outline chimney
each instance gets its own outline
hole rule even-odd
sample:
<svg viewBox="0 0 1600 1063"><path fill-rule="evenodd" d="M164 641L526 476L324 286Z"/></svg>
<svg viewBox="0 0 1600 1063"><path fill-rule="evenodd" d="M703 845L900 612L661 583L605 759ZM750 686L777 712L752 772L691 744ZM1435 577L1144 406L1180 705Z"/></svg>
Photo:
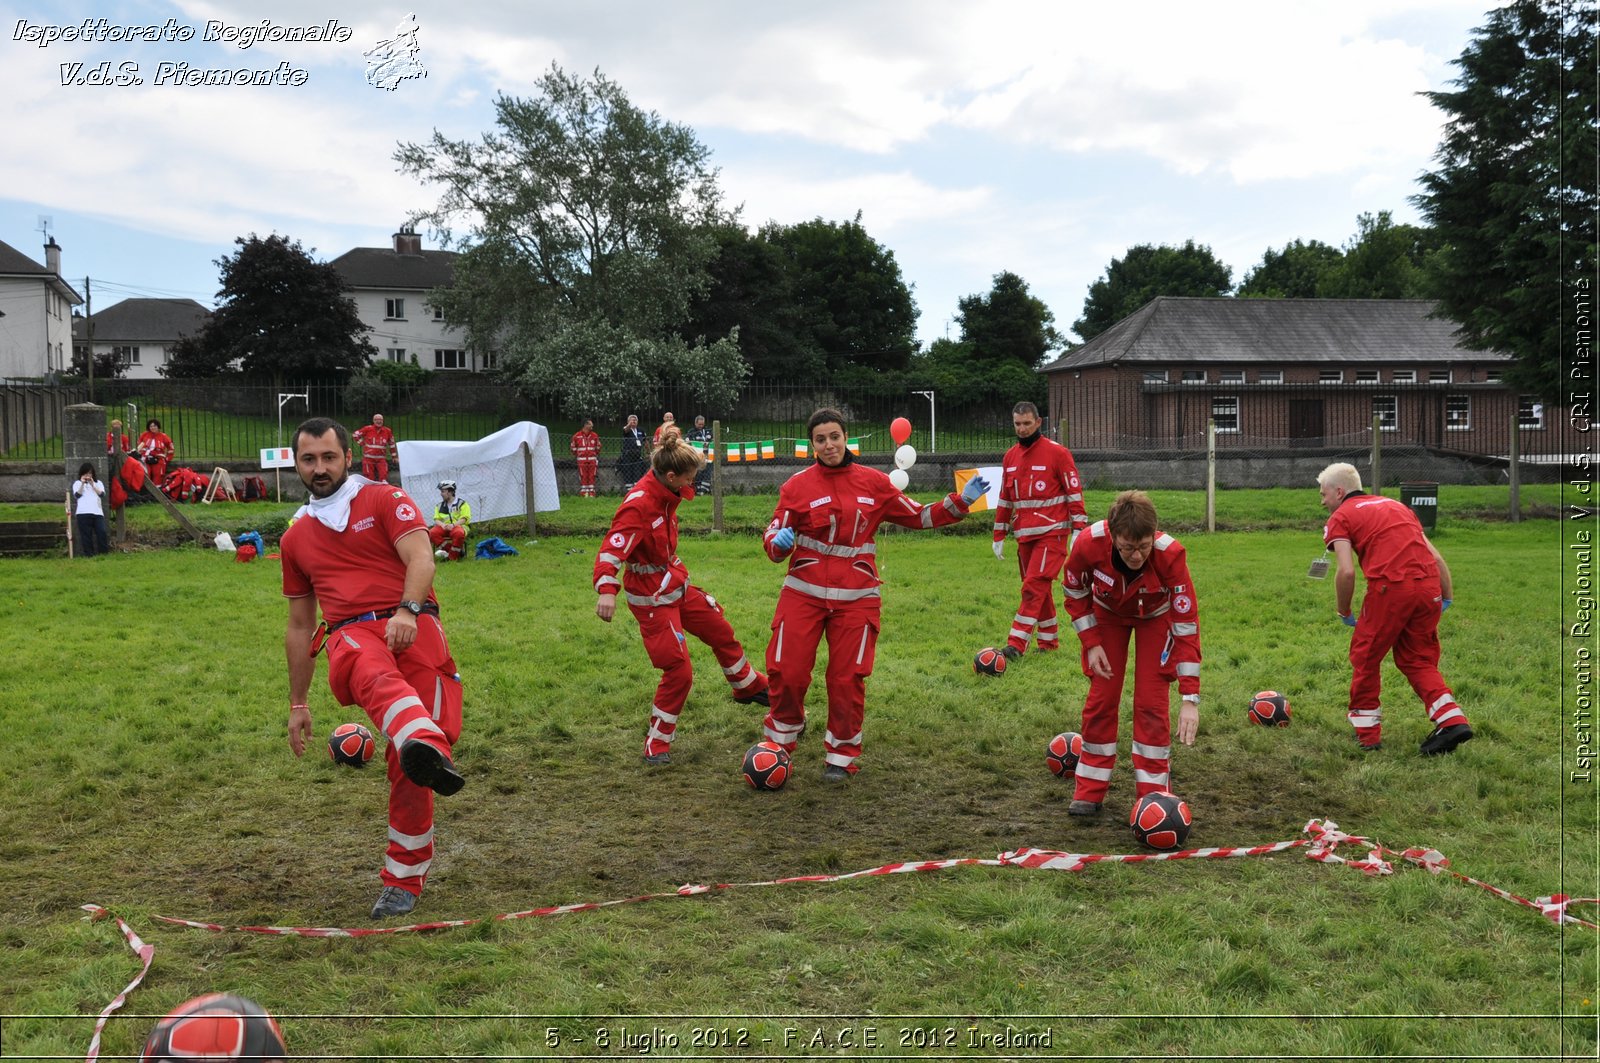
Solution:
<svg viewBox="0 0 1600 1063"><path fill-rule="evenodd" d="M400 227L399 231L392 236L395 254L410 255L421 255L421 239L412 226L408 224Z"/></svg>
<svg viewBox="0 0 1600 1063"><path fill-rule="evenodd" d="M61 272L61 248L51 236L45 246L46 269L51 273L59 276Z"/></svg>

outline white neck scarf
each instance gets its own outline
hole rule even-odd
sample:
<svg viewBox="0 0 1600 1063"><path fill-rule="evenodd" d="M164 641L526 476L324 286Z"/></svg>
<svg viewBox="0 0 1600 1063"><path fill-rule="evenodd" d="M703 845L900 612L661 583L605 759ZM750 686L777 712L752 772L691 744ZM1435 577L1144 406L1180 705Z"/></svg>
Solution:
<svg viewBox="0 0 1600 1063"><path fill-rule="evenodd" d="M351 504L356 494L364 487L375 482L357 474L350 474L344 484L332 494L324 498L313 497L296 514L296 518L309 515L334 532L343 533L349 520Z"/></svg>

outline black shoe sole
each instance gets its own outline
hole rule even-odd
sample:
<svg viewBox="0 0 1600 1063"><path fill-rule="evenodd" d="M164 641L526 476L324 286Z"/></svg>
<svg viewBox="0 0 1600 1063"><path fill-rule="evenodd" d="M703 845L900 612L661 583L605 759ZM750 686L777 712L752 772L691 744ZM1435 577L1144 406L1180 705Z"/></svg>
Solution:
<svg viewBox="0 0 1600 1063"><path fill-rule="evenodd" d="M1475 736L1469 725L1458 725L1459 732L1454 728L1450 729L1453 733L1439 736L1442 740L1433 748L1429 748L1429 742L1433 740L1431 736L1422 743L1420 750L1421 755L1426 756L1444 755L1451 753L1459 746L1470 740Z"/></svg>
<svg viewBox="0 0 1600 1063"><path fill-rule="evenodd" d="M770 707L770 696L767 691L763 691L753 696L744 698L736 697L734 699L736 704L747 705L753 704L760 705L764 707Z"/></svg>
<svg viewBox="0 0 1600 1063"><path fill-rule="evenodd" d="M441 796L451 796L464 788L465 780L454 768L449 759L431 745L419 739L411 739L402 746L400 756L402 771L408 779L417 785L429 788Z"/></svg>

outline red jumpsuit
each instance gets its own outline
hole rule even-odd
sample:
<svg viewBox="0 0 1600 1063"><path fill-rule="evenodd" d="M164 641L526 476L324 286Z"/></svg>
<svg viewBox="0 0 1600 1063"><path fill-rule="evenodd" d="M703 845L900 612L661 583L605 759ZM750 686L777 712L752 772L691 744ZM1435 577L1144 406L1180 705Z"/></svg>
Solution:
<svg viewBox="0 0 1600 1063"><path fill-rule="evenodd" d="M711 648L738 702L752 702L767 690L767 677L753 667L717 601L690 583L688 571L676 553L678 526L676 511L684 496L667 488L652 471L637 481L618 508L593 566L594 587L598 594L622 592L639 625L642 639L653 666L662 671L647 725L644 756L669 752L679 717L692 685L693 671L685 635L693 635ZM625 563L627 569L619 581L618 572Z"/></svg>
<svg viewBox="0 0 1600 1063"><path fill-rule="evenodd" d="M158 486L164 483L168 464L175 453L175 449L169 436L163 432L152 432L147 430L140 435L138 441L138 455L147 467L149 476Z"/></svg>
<svg viewBox="0 0 1600 1063"><path fill-rule="evenodd" d="M108 431L106 435L106 452L108 456L115 455L117 448L116 432ZM131 453L130 437L124 432L120 438L120 450L125 455Z"/></svg>
<svg viewBox="0 0 1600 1063"><path fill-rule="evenodd" d="M596 432L579 430L571 438L569 447L576 459L580 481L580 496L593 498L596 494L595 486L601 443L600 438Z"/></svg>
<svg viewBox="0 0 1600 1063"><path fill-rule="evenodd" d="M1082 531L1088 524L1078 473L1069 449L1037 433L1026 441L1020 441L1005 454L993 533L994 542L1003 542L1008 532L1015 537L1022 584L1021 600L1008 636L1007 644L1025 653L1031 634L1042 652L1060 648L1053 586L1067 557L1072 534Z"/></svg>
<svg viewBox="0 0 1600 1063"><path fill-rule="evenodd" d="M1112 533L1102 519L1078 537L1064 568L1064 604L1082 643L1084 673L1091 681L1083 713L1081 758L1076 774L1074 799L1101 803L1115 767L1120 703L1127 667L1130 638L1135 642L1132 757L1137 796L1170 789L1171 722L1168 689L1175 678L1185 699L1199 700L1201 655L1196 595L1182 544L1158 529L1153 548L1141 569L1130 573L1115 550ZM1088 668L1088 650L1096 646L1103 648L1113 675L1109 680L1093 675Z"/></svg>
<svg viewBox="0 0 1600 1063"><path fill-rule="evenodd" d="M397 459L394 434L388 426L377 427L370 424L356 430L352 437L361 449L362 463L362 475L368 479L380 484L387 481L389 473L389 460L393 456Z"/></svg>
<svg viewBox="0 0 1600 1063"><path fill-rule="evenodd" d="M330 688L341 705L359 704L387 741L385 755L389 785L388 844L382 883L420 894L433 856L433 790L410 781L400 768L399 747L409 739L421 739L449 756L462 722L462 684L437 615L418 616L416 642L396 657L384 641L388 614L403 597L405 567L393 546L403 535L427 533L419 508L405 493L387 484L364 485L354 496L345 530L337 533L303 512L280 540L285 597L316 595L328 626L375 611L386 615L342 625L327 640ZM430 588L428 602L437 605Z"/></svg>
<svg viewBox="0 0 1600 1063"><path fill-rule="evenodd" d="M771 706L765 722L766 737L792 752L805 722L804 700L811 682L817 647L825 632L828 641L826 763L856 773L862 748L865 680L873 672L881 602L874 535L882 521L922 530L956 523L965 517L969 508L957 492L927 507L898 491L882 471L864 466L847 453L842 464L832 468L818 462L787 479L763 541L770 559L789 563L776 608L766 658L771 687ZM778 552L772 538L785 526L796 529L795 545L787 555Z"/></svg>
<svg viewBox="0 0 1600 1063"><path fill-rule="evenodd" d="M1348 653L1353 670L1347 715L1362 745L1374 745L1381 740L1380 682L1382 661L1392 648L1395 666L1405 675L1433 723L1440 728L1469 723L1439 670L1440 648L1437 633L1441 612L1441 577L1419 522L1408 506L1394 499L1357 492L1349 494L1332 513L1323 531L1326 545L1347 540L1358 557L1367 588Z"/></svg>

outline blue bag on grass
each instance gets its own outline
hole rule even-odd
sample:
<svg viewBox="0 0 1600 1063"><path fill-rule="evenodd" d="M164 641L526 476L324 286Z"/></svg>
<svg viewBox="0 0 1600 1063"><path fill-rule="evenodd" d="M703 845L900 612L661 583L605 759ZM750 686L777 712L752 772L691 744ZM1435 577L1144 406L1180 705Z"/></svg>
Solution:
<svg viewBox="0 0 1600 1063"><path fill-rule="evenodd" d="M475 556L479 559L490 559L505 556L516 556L518 551L499 537L490 537L479 542L476 547Z"/></svg>

